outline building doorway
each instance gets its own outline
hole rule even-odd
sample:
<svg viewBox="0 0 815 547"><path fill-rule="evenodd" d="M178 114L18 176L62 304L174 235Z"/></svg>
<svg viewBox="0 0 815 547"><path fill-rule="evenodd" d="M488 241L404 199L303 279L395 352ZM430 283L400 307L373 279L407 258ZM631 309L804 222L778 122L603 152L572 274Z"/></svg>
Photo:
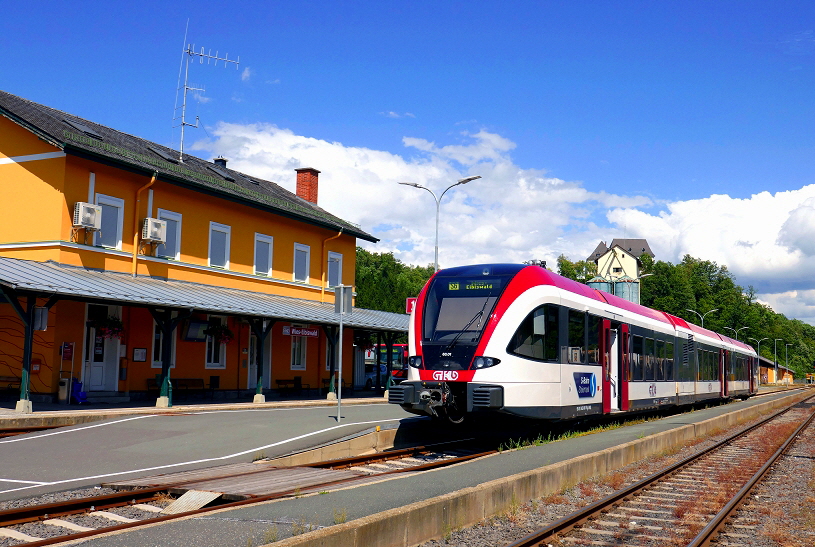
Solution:
<svg viewBox="0 0 815 547"><path fill-rule="evenodd" d="M85 328L84 347L83 387L85 391L116 391L118 386L118 367L120 340L116 338L109 338L102 335L95 326L105 321L111 316L119 316L119 308L115 306L88 304L87 309L87 319Z"/></svg>

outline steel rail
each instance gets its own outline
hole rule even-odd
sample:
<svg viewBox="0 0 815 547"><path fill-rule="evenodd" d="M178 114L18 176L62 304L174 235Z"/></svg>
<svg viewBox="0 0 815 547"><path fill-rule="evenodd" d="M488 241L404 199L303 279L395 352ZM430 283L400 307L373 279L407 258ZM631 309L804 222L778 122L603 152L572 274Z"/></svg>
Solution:
<svg viewBox="0 0 815 547"><path fill-rule="evenodd" d="M26 547L38 547L82 539L98 535L192 516L209 512L216 508L219 510L299 495L303 493L299 488L282 492L219 504L215 507L204 508L175 514L149 518L130 523L124 523L102 528L43 539L39 541L25 543ZM85 512L92 506L98 509L132 504L134 494L151 492L154 498L157 492L165 492L181 485L196 482L201 479L197 479L162 487L139 490L131 490L121 493L30 507L0 512L0 519L5 513L41 510L46 507L58 506L63 504L76 505L78 509L68 513L62 511L49 516L75 514ZM413 472L443 467L491 454L498 451L491 451L427 463L402 469L397 469L360 477L348 478L309 486L307 491L317 491L324 488L350 483L383 475ZM108 505L92 505L92 501L116 497L129 498L128 502ZM50 517L40 512L38 516L24 520L30 522ZM0 520L0 526L12 524ZM253 474L261 470L248 473Z"/></svg>
<svg viewBox="0 0 815 547"><path fill-rule="evenodd" d="M634 497L636 493L654 483L670 476L704 456L729 444L782 415L786 413L800 402L797 402L759 422L740 431L723 440L664 469L644 478L630 486L613 493L607 497L588 505L582 509L571 514L514 542L505 545L505 547L532 547L557 534L567 532L580 525L604 510Z"/></svg>
<svg viewBox="0 0 815 547"><path fill-rule="evenodd" d="M687 547L702 547L710 545L735 513L745 502L749 494L770 470L778 459L786 453L791 445L805 428L811 424L815 416L815 412L795 430L784 443L723 508L703 530L689 543Z"/></svg>

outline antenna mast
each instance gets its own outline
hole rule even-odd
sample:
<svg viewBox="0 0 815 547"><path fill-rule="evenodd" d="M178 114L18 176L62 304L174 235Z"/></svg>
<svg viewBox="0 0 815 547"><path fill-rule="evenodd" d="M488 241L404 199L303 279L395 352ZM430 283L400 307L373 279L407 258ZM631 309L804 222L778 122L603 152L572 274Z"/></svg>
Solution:
<svg viewBox="0 0 815 547"><path fill-rule="evenodd" d="M187 91L204 91L204 88L191 87L188 82L189 67L191 59L198 57L201 65L206 58L208 65L211 61L216 67L218 61L223 61L225 69L230 63L234 63L237 71L241 59L234 60L230 60L227 52L224 57L220 57L217 50L213 56L210 50L207 54L202 46L200 51L195 51L195 46L188 44L183 53L186 57L186 63L184 77L182 106L181 107L181 124L180 153L179 162L183 163L184 134L186 126L197 128L199 119L197 115L195 124L186 122Z"/></svg>

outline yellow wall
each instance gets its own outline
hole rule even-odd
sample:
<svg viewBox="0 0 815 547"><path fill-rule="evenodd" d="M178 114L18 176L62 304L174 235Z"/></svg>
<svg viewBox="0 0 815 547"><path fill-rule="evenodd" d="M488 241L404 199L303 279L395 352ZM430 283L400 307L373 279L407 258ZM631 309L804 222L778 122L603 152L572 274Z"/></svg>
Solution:
<svg viewBox="0 0 815 547"><path fill-rule="evenodd" d="M333 302L332 292L321 293L322 276L327 279L328 251L342 253L342 284L354 285L356 238L348 235L337 237L338 231L279 216L268 211L158 180L151 188L153 197L151 216L156 218L159 208L182 214L180 261L139 255L137 274L307 299ZM149 190L143 190L136 201L137 190L150 182L149 173L135 173L83 158L69 155L48 159L15 163L0 163L0 202L4 214L0 218L0 256L35 261L54 260L63 264L130 273L135 227L138 233L147 213ZM71 362L62 362L59 346L64 342L74 342L74 376L82 379L86 304L62 300L50 310L48 330L35 333L34 362L40 364L40 371L32 371L31 393L56 393L59 377L69 377ZM176 366L170 375L177 378L202 378L208 384L211 376L220 376L220 389L246 389L249 326L231 317L227 324L236 336L226 347L226 369L205 369L205 343L181 340L182 324L176 331ZM153 318L146 309L125 307L121 310L126 333L121 341L126 350L118 365L128 371L118 384L119 391L144 391L147 380L162 370L152 367ZM72 228L74 203L94 200L98 193L124 200L121 250L93 247L93 235ZM282 334L282 327L291 323L277 322L272 330L272 378L289 379L297 375L313 388L322 387L321 379L329 377L324 365L327 343L321 328L319 338L307 340L307 370L291 371L291 337ZM0 304L0 376L19 376L21 371L23 331L21 322L9 304ZM0 158L60 152L58 148L0 116ZM229 270L208 267L210 221L231 226ZM256 232L273 237L272 278L254 275L254 237ZM306 284L293 282L294 243L310 246L310 279ZM345 331L344 381L351 383L353 367L353 330ZM133 362L133 348L147 348L146 362ZM88 196L92 174L95 182L93 195ZM154 251L149 245L139 247L151 255Z"/></svg>
<svg viewBox="0 0 815 547"><path fill-rule="evenodd" d="M0 201L3 213L0 217L0 243L61 240L60 229L65 201L62 193L64 181L65 157L50 159L9 163L0 163ZM0 116L0 158L17 158L34 154L59 152L57 148L39 139L28 131Z"/></svg>

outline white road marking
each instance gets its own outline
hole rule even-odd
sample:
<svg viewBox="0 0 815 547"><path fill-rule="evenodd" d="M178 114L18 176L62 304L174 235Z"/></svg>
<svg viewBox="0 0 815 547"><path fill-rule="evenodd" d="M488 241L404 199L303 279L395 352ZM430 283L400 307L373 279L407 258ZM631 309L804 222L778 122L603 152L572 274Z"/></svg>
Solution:
<svg viewBox="0 0 815 547"><path fill-rule="evenodd" d="M20 480L10 479L6 479L0 478L0 482L10 482L21 483L37 485L44 485L49 483L34 481Z"/></svg>
<svg viewBox="0 0 815 547"><path fill-rule="evenodd" d="M74 433L83 431L87 429L92 429L129 421L153 417L159 416L157 415L144 415L142 416L136 416L110 422L90 425L73 429L56 431L33 436L21 437L15 437L0 441L0 444L29 441L51 436Z"/></svg>
<svg viewBox="0 0 815 547"><path fill-rule="evenodd" d="M264 445L222 456L201 459L143 468L117 472L39 483L34 486L28 486L4 490L0 490L0 494L14 492L34 488L38 486L48 486L66 484L74 482L112 477L135 473L141 473L195 464L221 461L240 456L303 439L330 431L351 426L365 425L399 421L405 418L395 418L391 419L367 421L341 424Z"/></svg>

